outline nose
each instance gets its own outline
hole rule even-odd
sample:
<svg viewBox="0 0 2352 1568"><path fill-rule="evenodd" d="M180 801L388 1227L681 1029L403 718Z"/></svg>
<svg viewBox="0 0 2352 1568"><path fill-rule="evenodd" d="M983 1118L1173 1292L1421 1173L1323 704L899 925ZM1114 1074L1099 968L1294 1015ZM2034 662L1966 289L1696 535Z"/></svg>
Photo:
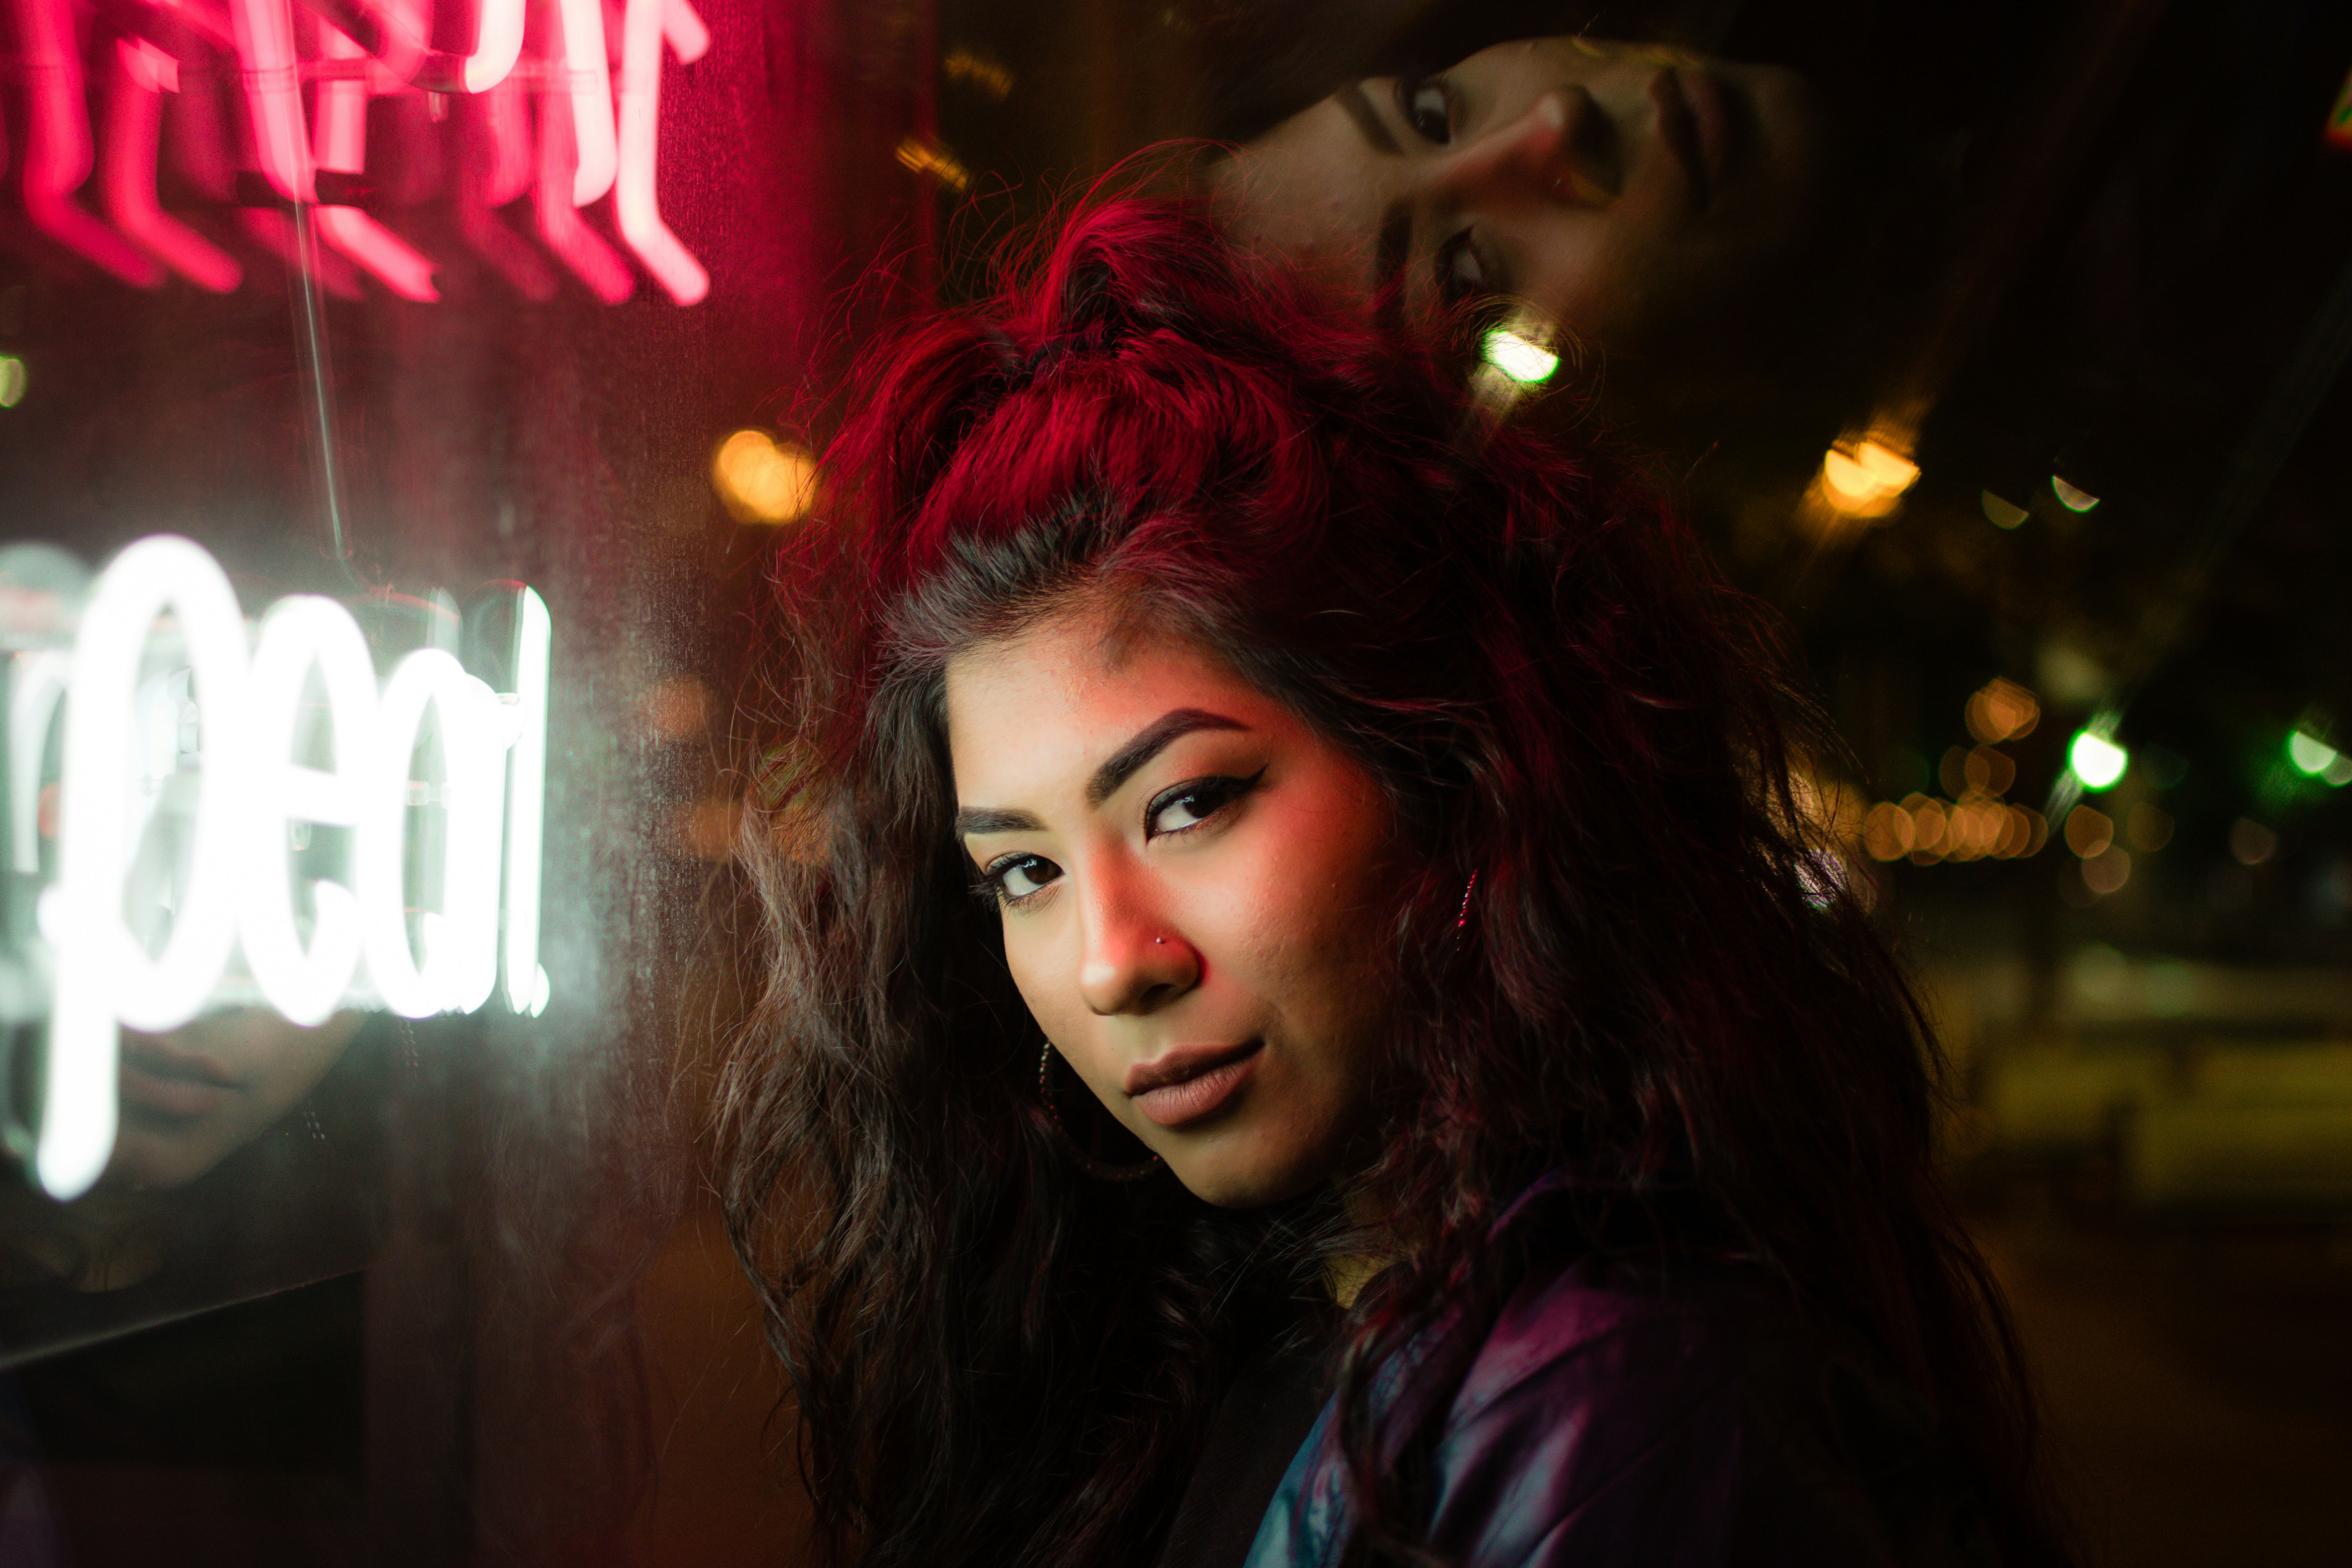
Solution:
<svg viewBox="0 0 2352 1568"><path fill-rule="evenodd" d="M1079 889L1082 949L1078 980L1082 1001L1097 1016L1149 1014L1187 992L1199 983L1202 963L1197 950L1163 916L1144 880L1131 874L1098 873Z"/></svg>
<svg viewBox="0 0 2352 1568"><path fill-rule="evenodd" d="M1571 84L1544 92L1521 116L1492 130L1459 152L1440 177L1441 193L1463 206L1520 203L1599 206L1615 198L1622 187L1622 174L1612 121L1590 91L1580 85Z"/></svg>

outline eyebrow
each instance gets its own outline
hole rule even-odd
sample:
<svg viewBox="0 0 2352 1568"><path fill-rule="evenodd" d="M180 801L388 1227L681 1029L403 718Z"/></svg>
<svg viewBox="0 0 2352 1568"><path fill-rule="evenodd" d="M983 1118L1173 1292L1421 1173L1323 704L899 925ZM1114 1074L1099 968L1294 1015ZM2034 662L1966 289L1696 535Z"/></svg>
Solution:
<svg viewBox="0 0 2352 1568"><path fill-rule="evenodd" d="M960 810L955 817L954 829L957 837L1014 832L1043 831L1043 825L1034 815L1022 811L982 807Z"/></svg>
<svg viewBox="0 0 2352 1568"><path fill-rule="evenodd" d="M1089 805L1099 805L1171 743L1185 735L1198 731L1222 730L1245 731L1250 727L1236 720L1200 709L1181 708L1171 710L1130 738L1096 769L1085 791ZM995 833L1044 831L1037 816L1025 811L986 807L960 809L953 823L958 837Z"/></svg>
<svg viewBox="0 0 2352 1568"><path fill-rule="evenodd" d="M1099 805L1164 748L1181 736L1197 731L1213 730L1244 730L1249 727L1233 719L1196 708L1174 709L1136 734L1097 767L1087 788L1089 805Z"/></svg>
<svg viewBox="0 0 2352 1568"><path fill-rule="evenodd" d="M1402 156L1402 149L1379 116L1359 81L1351 81L1343 85L1333 93L1334 100L1351 121L1361 136L1375 151L1389 156Z"/></svg>

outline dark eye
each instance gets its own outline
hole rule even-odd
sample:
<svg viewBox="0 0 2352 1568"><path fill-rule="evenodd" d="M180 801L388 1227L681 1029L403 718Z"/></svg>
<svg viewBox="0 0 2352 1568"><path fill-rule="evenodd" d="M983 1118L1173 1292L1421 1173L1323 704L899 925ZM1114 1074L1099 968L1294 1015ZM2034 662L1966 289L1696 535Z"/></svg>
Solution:
<svg viewBox="0 0 2352 1568"><path fill-rule="evenodd" d="M1415 134L1436 145L1450 144L1454 137L1452 99L1441 79L1400 79L1397 89L1400 111Z"/></svg>
<svg viewBox="0 0 2352 1568"><path fill-rule="evenodd" d="M999 858L985 868L975 891L1009 907L1022 903L1040 893L1061 875L1061 868L1052 861L1034 854L1016 853Z"/></svg>
<svg viewBox="0 0 2352 1568"><path fill-rule="evenodd" d="M1495 291L1467 229L1445 243L1437 255L1435 273L1436 288L1448 303L1455 303Z"/></svg>
<svg viewBox="0 0 2352 1568"><path fill-rule="evenodd" d="M1262 770L1247 778L1227 776L1196 780L1175 785L1155 796L1147 807L1145 820L1147 838L1183 832L1203 825L1249 792L1264 775Z"/></svg>

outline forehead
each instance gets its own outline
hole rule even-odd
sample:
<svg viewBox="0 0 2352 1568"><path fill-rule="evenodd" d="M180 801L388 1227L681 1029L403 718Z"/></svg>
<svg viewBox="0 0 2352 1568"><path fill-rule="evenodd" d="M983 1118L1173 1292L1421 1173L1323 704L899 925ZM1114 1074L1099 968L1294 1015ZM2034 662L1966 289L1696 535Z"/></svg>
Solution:
<svg viewBox="0 0 2352 1568"><path fill-rule="evenodd" d="M1115 626L1100 614L1080 612L1055 616L1013 637L980 643L950 658L944 677L948 735L959 796L1002 805L1016 791L1083 776L1135 733L1175 708L1207 708L1259 730L1295 724L1282 709L1198 645L1171 630Z"/></svg>

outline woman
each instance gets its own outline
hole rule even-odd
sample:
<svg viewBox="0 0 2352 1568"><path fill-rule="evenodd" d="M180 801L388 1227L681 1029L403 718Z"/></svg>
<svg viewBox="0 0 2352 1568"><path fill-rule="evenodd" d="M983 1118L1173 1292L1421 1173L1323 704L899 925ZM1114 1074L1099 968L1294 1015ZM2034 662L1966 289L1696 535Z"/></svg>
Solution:
<svg viewBox="0 0 2352 1568"><path fill-rule="evenodd" d="M1789 750L1829 743L1784 683L1769 639L1641 489L1523 429L1485 426L1444 353L1250 267L1184 211L1129 202L1088 212L989 310L938 318L876 348L830 461L830 520L802 533L780 569L789 641L757 868L773 948L766 994L730 1084L731 1224L797 1387L803 1461L833 1561L876 1564L1432 1562L2057 1562L2032 1480L2030 1412L1990 1282L1937 1193L1929 1151L1932 1050L1899 975L1792 806Z"/></svg>
<svg viewBox="0 0 2352 1568"><path fill-rule="evenodd" d="M1786 305L1802 241L1816 223L1827 156L1826 130L1811 89L1790 68L1719 60L1644 44L1547 36L1483 47L1446 69L1351 81L1242 146L1222 171L1218 186L1231 228L1253 244L1326 260L1369 295L1395 289L1408 300L1440 302L1509 294L1579 340L1636 354L1716 353L1759 300Z"/></svg>

